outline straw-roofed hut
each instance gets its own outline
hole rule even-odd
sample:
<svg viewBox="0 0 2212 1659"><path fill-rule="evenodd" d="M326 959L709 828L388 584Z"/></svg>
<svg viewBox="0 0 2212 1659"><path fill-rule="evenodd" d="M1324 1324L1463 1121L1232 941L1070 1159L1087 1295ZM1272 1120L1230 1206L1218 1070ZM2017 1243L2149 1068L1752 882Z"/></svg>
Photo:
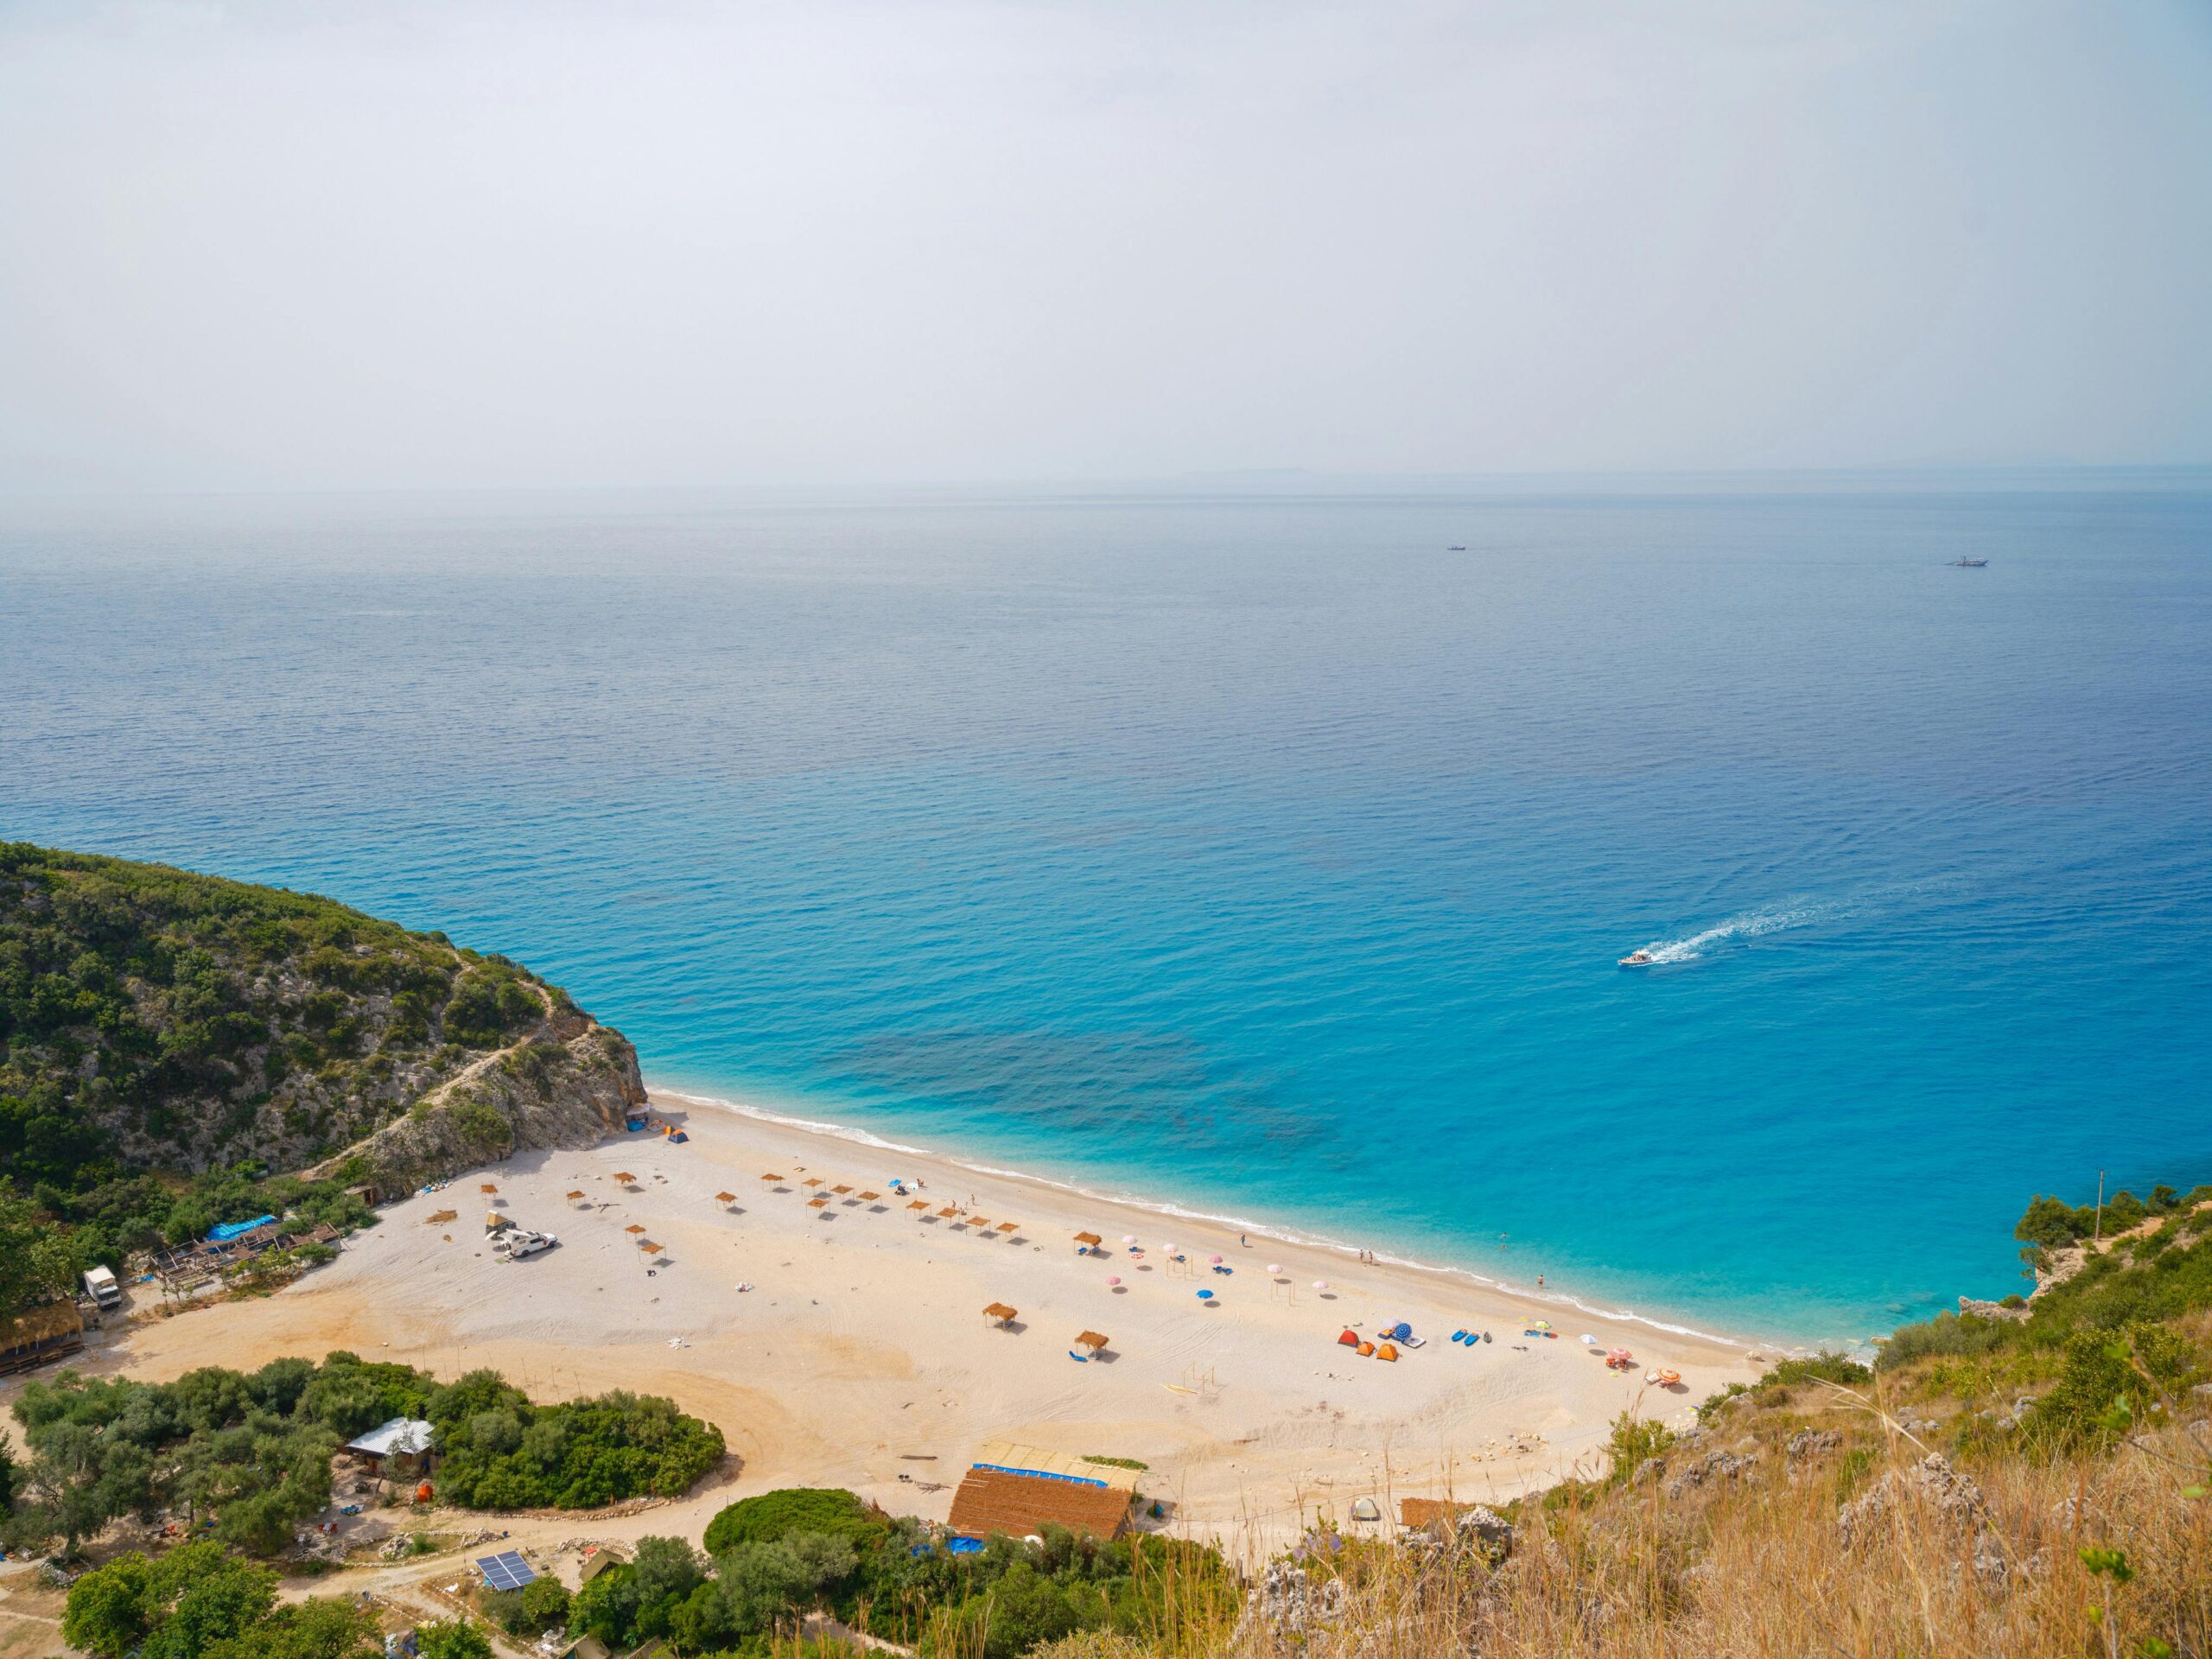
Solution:
<svg viewBox="0 0 2212 1659"><path fill-rule="evenodd" d="M1095 1354L1103 1351L1108 1345L1109 1338L1106 1335L1085 1329L1075 1339L1075 1345L1086 1348Z"/></svg>
<svg viewBox="0 0 2212 1659"><path fill-rule="evenodd" d="M983 1307L982 1313L986 1319L1002 1329L1018 1316L1018 1309L1002 1302L995 1301Z"/></svg>

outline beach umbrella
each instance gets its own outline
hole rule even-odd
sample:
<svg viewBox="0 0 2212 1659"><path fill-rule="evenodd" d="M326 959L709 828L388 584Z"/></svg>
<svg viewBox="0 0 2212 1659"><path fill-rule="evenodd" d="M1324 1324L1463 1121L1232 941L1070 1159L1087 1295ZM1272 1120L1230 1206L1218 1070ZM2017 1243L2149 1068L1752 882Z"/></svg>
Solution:
<svg viewBox="0 0 2212 1659"><path fill-rule="evenodd" d="M625 1231L632 1235L642 1234L645 1230L642 1224L632 1224L626 1227Z"/></svg>
<svg viewBox="0 0 2212 1659"><path fill-rule="evenodd" d="M1531 1328L1540 1330L1548 1330L1552 1328L1550 1323L1546 1320L1539 1319L1532 1322Z"/></svg>
<svg viewBox="0 0 2212 1659"><path fill-rule="evenodd" d="M1594 1346L1596 1342L1595 1338L1588 1334L1584 1334L1579 1337L1579 1340L1583 1345Z"/></svg>
<svg viewBox="0 0 2212 1659"><path fill-rule="evenodd" d="M1211 1255L1208 1259L1212 1265L1222 1265L1224 1258L1218 1255Z"/></svg>
<svg viewBox="0 0 2212 1659"><path fill-rule="evenodd" d="M1175 1253L1176 1248L1173 1243L1163 1243L1160 1248L1164 1253L1172 1255Z"/></svg>
<svg viewBox="0 0 2212 1659"><path fill-rule="evenodd" d="M1123 1282L1118 1275L1109 1275L1105 1281L1109 1287L1118 1287Z"/></svg>
<svg viewBox="0 0 2212 1659"><path fill-rule="evenodd" d="M1328 1290L1329 1287L1328 1281L1322 1280L1313 1281L1313 1288L1318 1292L1325 1292Z"/></svg>
<svg viewBox="0 0 2212 1659"><path fill-rule="evenodd" d="M1210 1301L1214 1299L1214 1293L1208 1289L1203 1289L1197 1292L1196 1295L1198 1299L1205 1301Z"/></svg>
<svg viewBox="0 0 2212 1659"><path fill-rule="evenodd" d="M1271 1276L1281 1274L1283 1269L1280 1264L1268 1264L1265 1270Z"/></svg>
<svg viewBox="0 0 2212 1659"><path fill-rule="evenodd" d="M1135 1235L1124 1235L1122 1241L1127 1245L1135 1246L1139 1242Z"/></svg>

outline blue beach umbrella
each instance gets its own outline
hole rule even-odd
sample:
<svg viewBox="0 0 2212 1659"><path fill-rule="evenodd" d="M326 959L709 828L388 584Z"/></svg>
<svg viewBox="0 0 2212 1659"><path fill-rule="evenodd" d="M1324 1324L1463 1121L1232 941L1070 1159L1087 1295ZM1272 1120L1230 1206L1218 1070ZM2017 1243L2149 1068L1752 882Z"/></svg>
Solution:
<svg viewBox="0 0 2212 1659"><path fill-rule="evenodd" d="M1202 1300L1211 1300L1215 1294L1210 1290L1201 1289L1196 1293L1197 1298Z"/></svg>

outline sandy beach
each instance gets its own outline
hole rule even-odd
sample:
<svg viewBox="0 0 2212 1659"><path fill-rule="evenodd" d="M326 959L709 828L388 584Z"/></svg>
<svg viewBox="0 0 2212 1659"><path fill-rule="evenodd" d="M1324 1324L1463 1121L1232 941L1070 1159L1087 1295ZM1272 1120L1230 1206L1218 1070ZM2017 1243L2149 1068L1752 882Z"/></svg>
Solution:
<svg viewBox="0 0 2212 1659"><path fill-rule="evenodd" d="M1623 1408L1679 1421L1711 1391L1759 1371L1741 1346L1596 1318L1450 1274L1266 1239L1007 1176L657 1093L656 1109L690 1138L632 1133L584 1152L529 1153L383 1209L381 1224L349 1241L340 1260L275 1296L142 1324L111 1352L131 1375L160 1379L210 1363L249 1369L275 1357L343 1348L451 1375L488 1364L547 1399L617 1388L664 1394L720 1425L737 1460L731 1477L686 1504L707 1513L737 1495L791 1484L846 1485L895 1512L942 1518L959 1476L982 1442L1000 1436L1054 1451L1140 1459L1166 1529L1245 1547L1280 1541L1315 1516L1345 1522L1356 1500L1430 1494L1501 1499L1586 1465ZM559 1247L524 1262L503 1262L486 1244L484 1181L517 1224L559 1235ZM1337 1340L1346 1326L1369 1336L1402 1319L1427 1341L1392 1363L1362 1359ZM1581 1335L1634 1351L1633 1372L1608 1370ZM1086 1329L1110 1338L1104 1354L1078 1363L1069 1351ZM891 1178L921 1181L926 1211L889 1192ZM1108 1256L1078 1255L1074 1234L1101 1234ZM1488 1330L1493 1340L1471 1348L1446 1339L1457 1329ZM1678 1389L1646 1385L1653 1366L1681 1372ZM995 1301L1019 1310L1003 1328L981 1312ZM950 1205L990 1224L982 1230L937 1213ZM636 1530L682 1529L666 1510ZM1523 1334L1540 1318L1558 1327L1554 1340Z"/></svg>

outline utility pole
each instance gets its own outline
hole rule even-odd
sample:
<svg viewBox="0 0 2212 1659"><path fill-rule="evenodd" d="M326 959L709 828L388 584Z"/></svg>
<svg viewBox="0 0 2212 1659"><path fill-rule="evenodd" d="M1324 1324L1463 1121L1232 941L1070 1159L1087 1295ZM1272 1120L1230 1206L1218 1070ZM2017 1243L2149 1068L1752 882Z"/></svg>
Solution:
<svg viewBox="0 0 2212 1659"><path fill-rule="evenodd" d="M2102 1195L2106 1173L2101 1167L2099 1173L2099 1179L2094 1228L2093 1241L2093 1249L2101 1249Z"/></svg>

